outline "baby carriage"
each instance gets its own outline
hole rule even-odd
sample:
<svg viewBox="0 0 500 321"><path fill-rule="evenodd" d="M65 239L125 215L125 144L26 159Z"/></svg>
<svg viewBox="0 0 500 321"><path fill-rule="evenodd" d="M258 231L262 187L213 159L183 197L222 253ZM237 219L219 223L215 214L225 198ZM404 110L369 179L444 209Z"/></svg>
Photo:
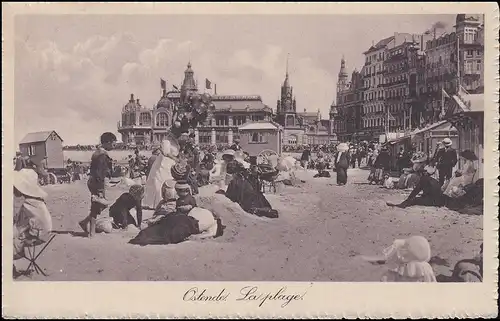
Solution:
<svg viewBox="0 0 500 321"><path fill-rule="evenodd" d="M272 188L274 193L276 193L276 180L279 174L279 170L278 170L270 165L266 164L260 164L259 166L258 164L259 173L258 177L261 183L262 188L262 192L266 193L265 192L267 187L269 188L269 192Z"/></svg>

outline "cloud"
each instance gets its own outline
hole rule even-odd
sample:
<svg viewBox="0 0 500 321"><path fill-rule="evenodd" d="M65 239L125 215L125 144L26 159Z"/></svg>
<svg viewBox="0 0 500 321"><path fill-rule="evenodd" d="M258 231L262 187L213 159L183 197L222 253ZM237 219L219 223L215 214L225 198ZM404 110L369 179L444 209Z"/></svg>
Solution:
<svg viewBox="0 0 500 321"><path fill-rule="evenodd" d="M109 36L92 36L66 48L61 48L57 43L50 41L35 43L16 38L15 83L15 130L17 142L29 131L54 129L59 132L67 144L78 144L94 143L102 131L116 131L116 125L122 108L131 92L141 99L142 104L151 107L156 103L160 95L159 78L165 79L169 85L179 85L184 77L183 72L190 58L201 91L206 77L216 84L219 94L259 94L270 107L275 108L280 92L280 87L284 79L286 55L282 47L274 45L255 48L241 48L230 51L218 49L208 50L200 43L162 38L148 47L142 47L131 34L121 33ZM291 61L290 73L291 81L298 103L298 109L321 110L325 116L333 97L334 80L330 74L316 65L312 59L307 57L294 57Z"/></svg>

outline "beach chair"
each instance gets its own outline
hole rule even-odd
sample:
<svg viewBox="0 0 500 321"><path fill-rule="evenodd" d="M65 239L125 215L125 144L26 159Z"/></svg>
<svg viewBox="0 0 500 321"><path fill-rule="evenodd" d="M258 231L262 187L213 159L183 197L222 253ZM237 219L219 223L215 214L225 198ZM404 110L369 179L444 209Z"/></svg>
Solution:
<svg viewBox="0 0 500 321"><path fill-rule="evenodd" d="M42 242L38 237L35 238L32 246L26 246L24 253L24 258L30 262L26 270L19 274L26 275L31 274L32 270L30 269L33 268L36 273L41 275L48 276L42 269L36 261L43 253L51 243L56 236L55 232L51 234L46 242Z"/></svg>

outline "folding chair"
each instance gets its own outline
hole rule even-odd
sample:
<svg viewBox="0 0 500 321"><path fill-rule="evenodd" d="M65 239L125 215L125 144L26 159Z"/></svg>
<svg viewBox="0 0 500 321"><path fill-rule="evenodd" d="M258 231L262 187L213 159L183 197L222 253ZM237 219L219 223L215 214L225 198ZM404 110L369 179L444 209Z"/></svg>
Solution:
<svg viewBox="0 0 500 321"><path fill-rule="evenodd" d="M57 235L52 233L49 238L47 242L43 243L35 242L33 246L25 246L24 258L30 262L27 268L24 272L21 272L21 274L26 275L31 273L32 266L37 274L42 274L47 277L47 275L36 262L36 261L50 244ZM40 246L43 245L39 251L37 246ZM36 240L39 241L39 239L37 236ZM28 255L25 255L27 251Z"/></svg>

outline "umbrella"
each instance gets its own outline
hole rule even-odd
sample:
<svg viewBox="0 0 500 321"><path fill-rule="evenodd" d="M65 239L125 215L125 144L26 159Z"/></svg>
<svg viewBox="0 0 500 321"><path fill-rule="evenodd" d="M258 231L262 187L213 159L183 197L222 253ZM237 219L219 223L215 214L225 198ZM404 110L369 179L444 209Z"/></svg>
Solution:
<svg viewBox="0 0 500 321"><path fill-rule="evenodd" d="M345 152L349 150L349 146L345 143L341 143L337 146L337 150L340 151Z"/></svg>
<svg viewBox="0 0 500 321"><path fill-rule="evenodd" d="M478 160L478 157L470 150L465 150L460 153L460 156L468 160L475 161L473 160Z"/></svg>

